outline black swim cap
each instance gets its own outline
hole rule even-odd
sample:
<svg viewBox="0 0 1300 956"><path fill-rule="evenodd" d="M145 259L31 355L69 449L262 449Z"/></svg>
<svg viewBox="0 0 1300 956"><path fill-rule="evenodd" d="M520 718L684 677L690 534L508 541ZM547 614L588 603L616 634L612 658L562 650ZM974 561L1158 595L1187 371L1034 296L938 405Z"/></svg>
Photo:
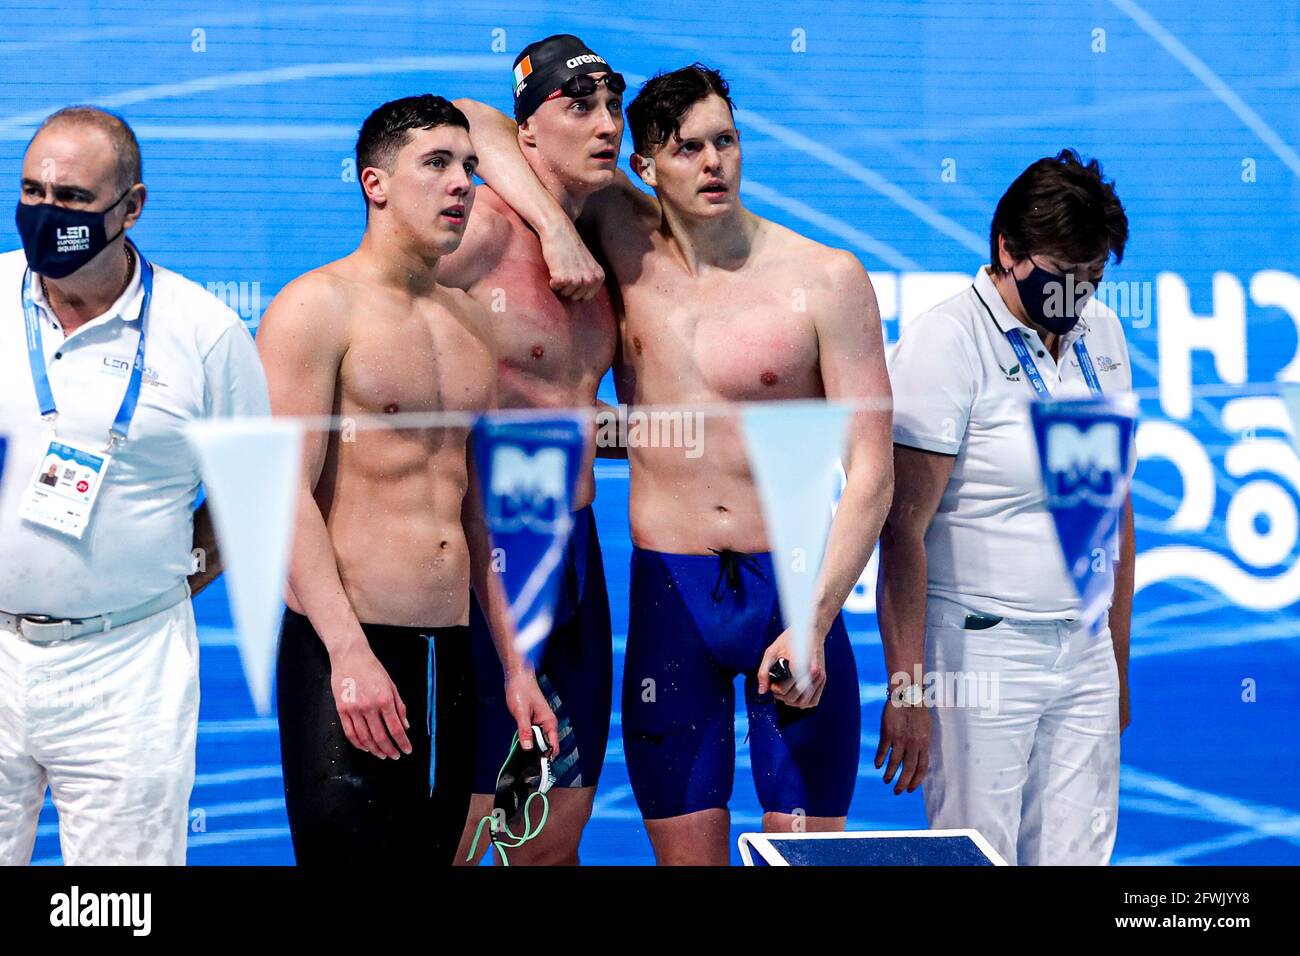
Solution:
<svg viewBox="0 0 1300 956"><path fill-rule="evenodd" d="M514 109L516 122L522 123L553 93L567 80L574 76L613 70L607 62L588 48L582 40L572 34L556 34L528 45L517 57L513 67Z"/></svg>

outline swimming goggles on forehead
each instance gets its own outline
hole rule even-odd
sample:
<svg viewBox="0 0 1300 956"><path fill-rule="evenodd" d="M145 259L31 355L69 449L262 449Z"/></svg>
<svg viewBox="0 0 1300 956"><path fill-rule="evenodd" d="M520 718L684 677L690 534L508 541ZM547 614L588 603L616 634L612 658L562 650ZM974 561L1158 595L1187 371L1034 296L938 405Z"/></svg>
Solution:
<svg viewBox="0 0 1300 956"><path fill-rule="evenodd" d="M614 72L610 72L597 79L590 74L580 74L569 78L555 91L545 99L549 100L564 96L577 99L592 95L603 82L613 95L620 95L626 90L626 81L622 74Z"/></svg>

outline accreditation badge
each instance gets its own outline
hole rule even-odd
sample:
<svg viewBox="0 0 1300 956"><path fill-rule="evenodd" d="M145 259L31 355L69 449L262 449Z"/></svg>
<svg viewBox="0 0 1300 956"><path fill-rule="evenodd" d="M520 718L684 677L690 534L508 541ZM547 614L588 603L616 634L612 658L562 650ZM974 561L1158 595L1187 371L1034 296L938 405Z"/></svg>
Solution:
<svg viewBox="0 0 1300 956"><path fill-rule="evenodd" d="M112 456L102 450L65 441L51 440L22 496L19 507L19 516L23 519L80 540L88 524Z"/></svg>

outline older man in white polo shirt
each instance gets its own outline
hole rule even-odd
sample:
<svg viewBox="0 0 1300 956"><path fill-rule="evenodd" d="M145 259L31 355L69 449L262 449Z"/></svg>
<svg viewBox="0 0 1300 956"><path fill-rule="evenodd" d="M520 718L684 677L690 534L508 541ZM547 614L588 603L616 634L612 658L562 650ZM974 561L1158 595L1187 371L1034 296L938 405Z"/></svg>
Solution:
<svg viewBox="0 0 1300 956"><path fill-rule="evenodd" d="M1125 507L1118 560L1105 559L1115 583L1107 628L1095 636L1080 619L1080 599L1062 558L1040 477L1028 406L1033 400L1128 392L1132 377L1122 327L1116 315L1090 295L1110 256L1121 260L1129 229L1123 207L1095 161L1086 165L1070 150L1032 164L1001 198L991 229L992 265L980 271L971 287L919 317L905 329L889 364L894 396L896 495L882 538L878 607L889 673L912 677L922 660L936 687L984 688L983 699L940 699L931 712L914 680L898 679L884 710L877 766L890 754L886 779L900 771L899 789L923 784L931 827L974 827L1010 862L1026 864L1098 864L1108 862L1116 834L1120 733L1128 721L1127 662L1134 559L1131 502Z"/></svg>
<svg viewBox="0 0 1300 956"><path fill-rule="evenodd" d="M207 509L193 510L199 483L198 465L182 433L187 422L208 416L267 414L266 384L251 336L234 313L200 286L146 260L125 236L144 210L138 142L124 120L95 108L75 107L51 115L34 136L24 157L17 222L24 249L0 255L0 433L8 437L8 455L0 486L0 864L28 863L47 786L58 810L63 857L68 864L183 864L185 855L189 795L193 784L198 705L197 638L189 594L220 572ZM195 546L207 552L205 570L193 575Z"/></svg>

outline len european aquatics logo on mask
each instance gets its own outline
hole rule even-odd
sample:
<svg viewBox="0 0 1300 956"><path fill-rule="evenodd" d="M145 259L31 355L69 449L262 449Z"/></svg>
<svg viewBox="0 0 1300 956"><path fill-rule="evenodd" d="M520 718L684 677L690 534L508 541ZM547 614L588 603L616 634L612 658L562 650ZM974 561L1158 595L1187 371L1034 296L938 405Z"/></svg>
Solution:
<svg viewBox="0 0 1300 956"><path fill-rule="evenodd" d="M56 248L59 253L66 253L87 251L90 247L90 226L74 226L56 229Z"/></svg>

